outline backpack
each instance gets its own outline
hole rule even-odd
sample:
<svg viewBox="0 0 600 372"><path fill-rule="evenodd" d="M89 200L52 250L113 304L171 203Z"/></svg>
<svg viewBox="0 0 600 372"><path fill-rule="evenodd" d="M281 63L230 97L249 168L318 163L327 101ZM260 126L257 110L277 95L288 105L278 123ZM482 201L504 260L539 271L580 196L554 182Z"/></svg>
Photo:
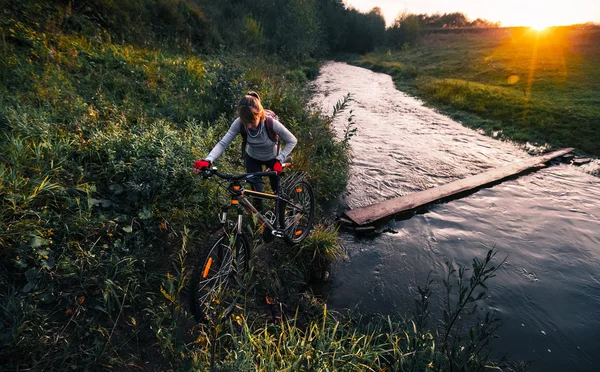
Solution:
<svg viewBox="0 0 600 372"><path fill-rule="evenodd" d="M265 121L265 125L269 139L277 144L277 154L279 154L280 146L279 135L276 134L273 128L273 120L279 120L278 116L274 112L270 110L264 109L266 118ZM243 160L247 142L247 135L248 135L246 126L240 121L239 124L239 129L243 139L242 142L241 153L241 157Z"/></svg>

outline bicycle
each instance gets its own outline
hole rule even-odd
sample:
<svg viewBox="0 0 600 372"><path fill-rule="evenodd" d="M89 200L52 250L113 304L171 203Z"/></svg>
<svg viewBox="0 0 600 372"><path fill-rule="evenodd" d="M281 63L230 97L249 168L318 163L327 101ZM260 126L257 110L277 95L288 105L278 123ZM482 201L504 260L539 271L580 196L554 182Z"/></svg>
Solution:
<svg viewBox="0 0 600 372"><path fill-rule="evenodd" d="M251 253L251 240L243 227L243 217L245 213L256 216L264 228L277 238L283 238L288 244L297 244L304 240L310 232L314 217L314 195L312 187L301 171L289 176L282 182L278 182L278 188L274 193L260 192L244 188L243 183L248 182L255 177L278 176L281 181L281 175L271 171L233 175L219 172L216 167L199 172L201 177L214 180L231 195L230 203L222 207L220 215L220 225L199 253L198 263L192 272L192 312L198 321L206 320L209 305L219 291L227 288L232 281L239 281L249 269L249 261ZM275 201L275 212L268 211L264 214L258 211L248 199L248 197ZM228 305L225 316L232 311L236 304L235 295L231 298L217 300L222 305ZM291 165L291 158L287 157L282 164L285 169ZM231 218L229 210L234 210L234 218ZM213 177L218 177L222 182Z"/></svg>

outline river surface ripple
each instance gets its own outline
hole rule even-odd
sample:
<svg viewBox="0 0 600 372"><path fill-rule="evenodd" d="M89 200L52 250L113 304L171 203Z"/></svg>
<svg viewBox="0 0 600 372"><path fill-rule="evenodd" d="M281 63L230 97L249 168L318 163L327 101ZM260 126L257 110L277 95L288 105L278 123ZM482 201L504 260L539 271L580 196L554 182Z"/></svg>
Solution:
<svg viewBox="0 0 600 372"><path fill-rule="evenodd" d="M505 321L492 345L496 355L508 354L512 360L532 361L531 371L599 370L600 358L600 276L600 180L569 164L557 164L476 192L463 198L431 207L428 213L416 215L408 220L388 222L389 231L374 238L360 238L348 233L340 234L349 257L338 264L330 282L329 306L336 309L357 308L367 312L410 314L418 286L423 286L430 271L437 280L433 287L432 308L440 308L443 291L438 280L444 275L443 261L453 259L469 268L473 257L482 258L490 248L495 247L499 259L507 257L506 263L488 284L490 296L482 305L495 311ZM350 104L358 132L351 140L353 158L346 202L349 208L355 208L440 185L530 157L521 147L482 135L424 106L422 102L396 90L390 76L341 63L330 62L323 66L315 84L314 104L325 112L331 112L334 104L350 92L354 101ZM334 124L341 136L350 113L346 112L337 118ZM599 168L598 160L594 160L587 169Z"/></svg>

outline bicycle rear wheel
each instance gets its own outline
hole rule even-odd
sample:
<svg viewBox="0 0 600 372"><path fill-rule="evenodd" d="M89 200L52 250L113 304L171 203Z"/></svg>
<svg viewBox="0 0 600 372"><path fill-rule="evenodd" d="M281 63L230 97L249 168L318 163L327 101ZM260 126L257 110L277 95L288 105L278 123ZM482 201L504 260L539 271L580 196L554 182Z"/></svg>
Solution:
<svg viewBox="0 0 600 372"><path fill-rule="evenodd" d="M241 286L241 280L248 269L251 249L248 238L243 234L235 234L219 228L205 245L201 252L192 274L191 309L197 321L203 321L220 316L228 316L235 307L237 300L236 290Z"/></svg>
<svg viewBox="0 0 600 372"><path fill-rule="evenodd" d="M291 202L285 203L284 212L284 224L285 240L292 244L297 244L304 240L309 234L313 224L315 203L314 194L312 187L306 179L298 179L285 186L285 196Z"/></svg>

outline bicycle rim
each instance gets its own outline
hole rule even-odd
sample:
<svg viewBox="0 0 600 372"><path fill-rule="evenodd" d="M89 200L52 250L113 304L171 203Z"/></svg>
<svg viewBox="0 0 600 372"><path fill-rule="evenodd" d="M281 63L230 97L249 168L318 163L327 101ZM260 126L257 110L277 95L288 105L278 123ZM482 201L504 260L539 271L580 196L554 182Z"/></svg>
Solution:
<svg viewBox="0 0 600 372"><path fill-rule="evenodd" d="M291 203L286 203L285 208L285 236L287 241L293 244L297 244L306 238L311 230L314 217L314 194L311 185L305 180L299 180L287 189L287 196Z"/></svg>
<svg viewBox="0 0 600 372"><path fill-rule="evenodd" d="M229 315L237 303L237 297L236 292L247 269L250 256L250 247L247 239L242 235L231 235L221 228L206 245L192 275L192 310L197 320L202 321L212 317Z"/></svg>

